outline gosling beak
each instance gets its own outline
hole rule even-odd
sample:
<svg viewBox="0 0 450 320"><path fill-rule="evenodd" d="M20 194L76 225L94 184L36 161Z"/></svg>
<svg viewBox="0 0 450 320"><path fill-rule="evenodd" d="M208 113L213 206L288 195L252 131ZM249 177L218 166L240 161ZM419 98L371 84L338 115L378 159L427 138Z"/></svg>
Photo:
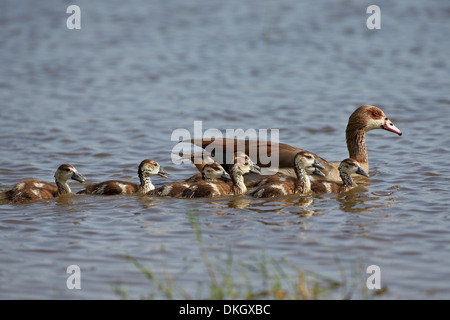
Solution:
<svg viewBox="0 0 450 320"><path fill-rule="evenodd" d="M162 177L164 178L168 178L169 173L168 175L168 173L164 171L164 169L160 167L160 169L158 173L157 174Z"/></svg>
<svg viewBox="0 0 450 320"><path fill-rule="evenodd" d="M358 167L357 171L354 173L358 174L368 177L370 176L360 167Z"/></svg>
<svg viewBox="0 0 450 320"><path fill-rule="evenodd" d="M259 174L261 173L260 171L260 167L258 165L254 164L252 164L251 167L250 172Z"/></svg>
<svg viewBox="0 0 450 320"><path fill-rule="evenodd" d="M224 170L221 176L221 178L228 179L226 180L231 180L231 176L225 171Z"/></svg>
<svg viewBox="0 0 450 320"><path fill-rule="evenodd" d="M387 118L386 118L384 123L381 127L381 128L386 130L389 131L396 133L400 136L402 135L402 132Z"/></svg>
<svg viewBox="0 0 450 320"><path fill-rule="evenodd" d="M314 175L325 176L325 174L321 171L318 169L316 167L312 173Z"/></svg>
<svg viewBox="0 0 450 320"><path fill-rule="evenodd" d="M323 169L325 168L323 165L316 160L314 160L314 162L313 167ZM320 172L319 169L318 171Z"/></svg>
<svg viewBox="0 0 450 320"><path fill-rule="evenodd" d="M74 172L71 177L71 179L75 180L81 183L85 182L86 180L86 178L77 172Z"/></svg>

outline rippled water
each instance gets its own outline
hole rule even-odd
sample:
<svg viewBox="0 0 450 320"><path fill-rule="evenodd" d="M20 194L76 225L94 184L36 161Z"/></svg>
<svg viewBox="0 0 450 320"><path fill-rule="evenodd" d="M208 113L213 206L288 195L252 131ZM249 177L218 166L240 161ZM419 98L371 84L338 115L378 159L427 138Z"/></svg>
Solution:
<svg viewBox="0 0 450 320"><path fill-rule="evenodd" d="M68 1L2 1L0 5L0 190L6 190L21 179L32 177L51 182L58 164L71 163L92 182L115 178L136 181L137 164L145 158L154 158L171 174L170 181L181 180L196 172L192 165L176 166L170 162L171 134L177 128L193 129L194 120L203 120L203 128L280 129L280 141L304 148L333 161L347 157L344 132L350 112L362 104L377 104L403 132L402 138L382 130L371 131L366 138L371 165L369 183L347 194L260 200L247 197L185 200L131 196L107 197L72 195L52 201L16 205L0 204L0 299L115 299L114 286L124 287L132 298L158 291L125 256L133 256L162 278L167 271L177 285L194 296L205 280L205 267L187 212L197 213L205 246L212 251L212 256L226 257L229 249L235 261L247 263L263 255L340 281L342 267L349 275L356 268L363 282L367 265L377 264L382 270L382 286L387 289L379 298L392 299L450 298L449 195L449 98L450 5L444 1L376 1L381 9L381 30L366 29L366 4L359 1L151 1L75 1L82 11L81 30L66 29ZM81 267L82 290L68 290L66 268L73 264ZM156 176L152 181L157 185L167 182ZM388 196L378 196L372 192L393 192ZM83 185L72 183L73 192L81 189Z"/></svg>

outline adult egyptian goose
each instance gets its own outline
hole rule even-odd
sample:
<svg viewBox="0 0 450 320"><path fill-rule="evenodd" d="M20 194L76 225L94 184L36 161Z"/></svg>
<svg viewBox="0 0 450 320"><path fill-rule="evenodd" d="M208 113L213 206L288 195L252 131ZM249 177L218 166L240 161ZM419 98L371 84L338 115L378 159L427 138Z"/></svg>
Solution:
<svg viewBox="0 0 450 320"><path fill-rule="evenodd" d="M316 193L337 193L349 190L357 186L351 176L352 174L356 174L368 177L369 175L362 169L360 165L356 160L348 158L342 161L339 166L339 171L342 182L330 181L311 181L311 190Z"/></svg>
<svg viewBox="0 0 450 320"><path fill-rule="evenodd" d="M135 183L117 180L111 180L89 185L83 190L79 191L78 194L110 195L126 194L143 193L147 193L155 188L151 181L150 177L153 175L158 175L167 179L167 174L156 161L149 159L145 159L140 164L138 168L138 176L140 181L140 185L135 184Z"/></svg>
<svg viewBox="0 0 450 320"><path fill-rule="evenodd" d="M201 174L202 177L201 180L197 180L188 182L175 182L166 184L148 193L148 195L153 195L163 197L169 196L170 197L182 197L182 195L185 190L194 186L211 185L215 184L218 181L225 183L225 180L230 180L231 178L221 165L215 162L211 163L208 163L203 166Z"/></svg>
<svg viewBox="0 0 450 320"><path fill-rule="evenodd" d="M56 186L49 183L33 179L24 180L16 184L12 189L5 192L3 194L4 199L11 201L14 203L20 203L39 200L48 200L57 197L62 194L68 194L72 192L67 182L70 178L81 183L86 180L76 169L76 168L69 164L61 164L54 174Z"/></svg>
<svg viewBox="0 0 450 320"><path fill-rule="evenodd" d="M382 110L377 107L368 105L363 105L353 112L349 119L346 131L346 136L347 146L349 153L349 158L353 158L359 162L363 170L369 172L369 165L365 141L365 136L368 131L375 129L382 129L396 133L401 136L402 132L389 120ZM279 167L277 171L294 177L296 176L294 168L292 167L294 158L297 153L304 150L286 144L267 141L253 140L246 140L241 144L245 145L245 150L241 150L249 155L251 150L250 146L256 147L258 158L253 160L261 167L267 167L271 165L260 162L260 152L267 151L269 158L273 152L278 152L279 160ZM238 139L191 139L190 143L194 144L203 148L223 150L230 152L235 152L238 147ZM325 175L322 179L338 181L340 178L338 168L340 162L329 162L314 154L315 158L325 167L322 171ZM259 179L263 178L260 175Z"/></svg>
<svg viewBox="0 0 450 320"><path fill-rule="evenodd" d="M324 168L315 158L312 153L305 151L301 151L296 154L293 165L296 173L296 178L279 173L269 176L261 181L256 188L256 189L251 192L250 195L257 198L276 197L299 193L303 194L311 192L311 182L308 176L310 174L324 175L318 168Z"/></svg>
<svg viewBox="0 0 450 320"><path fill-rule="evenodd" d="M235 157L235 163L230 168L230 173L232 184L230 184L224 181L217 181L210 183L195 183L182 193L182 197L187 198L215 197L229 195L241 195L247 192L247 188L244 182L244 175L250 172L259 173L259 167L254 164L249 158L238 154Z"/></svg>

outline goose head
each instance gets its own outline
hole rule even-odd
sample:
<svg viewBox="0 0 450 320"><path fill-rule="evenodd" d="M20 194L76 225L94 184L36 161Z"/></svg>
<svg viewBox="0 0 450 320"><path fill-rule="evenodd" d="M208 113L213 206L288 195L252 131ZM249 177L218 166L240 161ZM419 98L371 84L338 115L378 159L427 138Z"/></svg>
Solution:
<svg viewBox="0 0 450 320"><path fill-rule="evenodd" d="M347 131L351 130L355 130L362 129L367 132L368 131L376 129L383 129L391 132L396 133L401 137L402 133L388 118L380 108L374 106L368 105L363 105L354 111L350 117L348 124Z"/></svg>
<svg viewBox="0 0 450 320"><path fill-rule="evenodd" d="M357 174L369 177L369 175L362 169L360 165L356 160L348 158L342 161L339 166L339 170L340 172L348 175Z"/></svg>
<svg viewBox="0 0 450 320"><path fill-rule="evenodd" d="M81 183L85 181L86 181L85 177L83 176L79 173L78 172L76 168L69 164L63 164L61 165L60 165L56 172L54 176L56 181L64 184L70 179L77 181Z"/></svg>
<svg viewBox="0 0 450 320"><path fill-rule="evenodd" d="M168 173L164 171L156 161L149 159L144 159L140 164L138 168L138 175L141 179L147 177L149 177L153 175L158 175L165 178L168 178Z"/></svg>
<svg viewBox="0 0 450 320"><path fill-rule="evenodd" d="M202 170L202 178L205 180L216 180L220 178L224 178L230 180L232 180L231 179L230 175L226 172L222 166L216 162L211 163L205 164Z"/></svg>

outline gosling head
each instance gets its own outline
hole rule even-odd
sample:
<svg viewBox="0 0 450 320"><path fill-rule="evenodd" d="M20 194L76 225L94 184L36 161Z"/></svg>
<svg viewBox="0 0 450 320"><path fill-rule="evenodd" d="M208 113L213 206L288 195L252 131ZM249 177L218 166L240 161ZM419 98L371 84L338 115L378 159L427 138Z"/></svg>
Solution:
<svg viewBox="0 0 450 320"><path fill-rule="evenodd" d="M222 166L216 162L212 162L214 163L209 163L204 166L202 170L202 178L205 180L216 180L220 178L231 180L231 179L230 175L226 172Z"/></svg>
<svg viewBox="0 0 450 320"><path fill-rule="evenodd" d="M138 174L140 178L148 177L154 175L158 175L165 178L168 178L168 173L164 171L156 161L149 159L144 159L140 164L138 168Z"/></svg>
<svg viewBox="0 0 450 320"><path fill-rule="evenodd" d="M251 172L253 173L260 174L260 167L255 164L250 158L248 155L243 152L236 152L234 155L234 166L238 166L243 173L243 174Z"/></svg>
<svg viewBox="0 0 450 320"><path fill-rule="evenodd" d="M356 160L348 158L342 161L339 166L339 171L342 173L340 174L344 173L349 175L353 174L357 174L369 177L369 175L362 169L360 165Z"/></svg>
<svg viewBox="0 0 450 320"><path fill-rule="evenodd" d="M318 169L322 169L325 167L317 161L312 153L305 151L301 151L295 155L294 162L294 167L300 169L304 169L306 170L308 174L315 174L323 176L325 175Z"/></svg>
<svg viewBox="0 0 450 320"><path fill-rule="evenodd" d="M81 183L85 181L86 181L85 177L83 176L79 173L78 172L76 168L69 164L64 164L60 165L56 172L54 176L56 181L63 183L67 182L70 179L77 181Z"/></svg>

